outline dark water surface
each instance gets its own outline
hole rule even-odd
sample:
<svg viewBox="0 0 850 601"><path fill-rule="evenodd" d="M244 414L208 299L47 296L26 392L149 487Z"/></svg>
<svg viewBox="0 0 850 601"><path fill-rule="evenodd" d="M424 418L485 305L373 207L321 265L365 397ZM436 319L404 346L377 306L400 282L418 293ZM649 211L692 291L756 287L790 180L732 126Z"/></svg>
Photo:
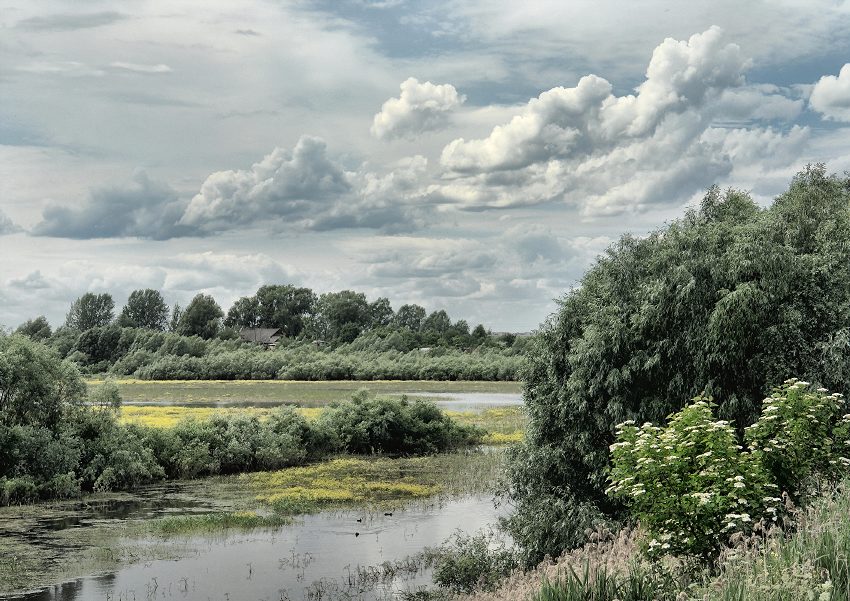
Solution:
<svg viewBox="0 0 850 601"><path fill-rule="evenodd" d="M311 601L392 599L394 592L419 588L431 582L431 572L412 558L426 548L440 545L457 530L473 533L496 523L499 513L488 496L472 496L448 501L415 504L390 515L365 513L361 511L327 512L305 516L294 524L272 531L257 531L219 536L193 537L185 540L185 554L178 560L157 560L129 565L111 573L82 578L30 594L0 598L12 601L66 601L184 599L240 601L253 599ZM151 540L132 541L136 544L155 543ZM381 564L390 565L389 569L380 569Z"/></svg>

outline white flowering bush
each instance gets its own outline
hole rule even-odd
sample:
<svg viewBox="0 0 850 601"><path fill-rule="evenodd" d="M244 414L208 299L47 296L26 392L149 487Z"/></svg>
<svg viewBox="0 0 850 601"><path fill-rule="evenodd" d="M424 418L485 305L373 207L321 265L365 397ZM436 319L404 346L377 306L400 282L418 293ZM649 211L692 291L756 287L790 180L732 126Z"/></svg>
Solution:
<svg viewBox="0 0 850 601"><path fill-rule="evenodd" d="M671 554L713 558L733 533L750 531L759 520L775 521L781 505L778 489L757 456L744 450L738 443L734 429L727 421L715 419L710 398L697 397L679 413L673 415L665 428L646 423L638 428L632 421L618 425L616 442L611 446L612 464L609 477L611 484L605 493L624 502L648 532L646 550L650 555Z"/></svg>
<svg viewBox="0 0 850 601"><path fill-rule="evenodd" d="M788 380L763 401L762 412L758 421L745 429L745 439L748 446L770 473L780 488L797 500L814 475L833 481L850 473L850 416L845 407L845 401L840 393L830 393L824 388L813 389L810 383L793 378Z"/></svg>

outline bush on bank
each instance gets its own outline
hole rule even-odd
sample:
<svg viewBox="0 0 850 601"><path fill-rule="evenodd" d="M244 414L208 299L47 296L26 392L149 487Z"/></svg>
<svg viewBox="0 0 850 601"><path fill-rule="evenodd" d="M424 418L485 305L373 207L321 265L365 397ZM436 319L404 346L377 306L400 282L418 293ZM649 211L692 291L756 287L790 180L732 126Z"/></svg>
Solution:
<svg viewBox="0 0 850 601"><path fill-rule="evenodd" d="M359 398L327 410L319 421L312 424L290 407L277 408L264 422L253 416L217 416L205 421L183 421L171 430L120 424L115 417L121 401L114 386L104 385L88 396L78 370L49 349L22 336L0 336L0 504L25 503L41 499L74 497L84 492L126 489L168 478L187 478L280 468L317 460L334 453L430 454L479 443L483 434L480 429L460 425L445 416L432 402Z"/></svg>
<svg viewBox="0 0 850 601"><path fill-rule="evenodd" d="M504 525L522 549L527 566L585 542L585 530L610 517L623 516L623 504L605 495L608 462L617 424L627 421L658 423L703 391L717 402L718 418L735 423L739 431L757 420L771 386L792 374L846 395L850 393L850 178L828 175L821 165L799 173L769 208L762 208L742 191L711 189L699 209L642 239L624 235L584 276L580 285L561 300L559 309L531 340L524 380L524 399L530 421L525 441L511 452L506 497L516 509Z"/></svg>

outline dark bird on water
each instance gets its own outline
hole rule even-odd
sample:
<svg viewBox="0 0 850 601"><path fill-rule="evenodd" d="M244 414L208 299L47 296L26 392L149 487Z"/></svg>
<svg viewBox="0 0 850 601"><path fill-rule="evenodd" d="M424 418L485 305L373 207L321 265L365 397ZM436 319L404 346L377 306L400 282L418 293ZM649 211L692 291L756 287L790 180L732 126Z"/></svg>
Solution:
<svg viewBox="0 0 850 601"><path fill-rule="evenodd" d="M362 518L360 518L356 519L357 522L360 523L362 522Z"/></svg>
<svg viewBox="0 0 850 601"><path fill-rule="evenodd" d="M385 511L384 516L391 516L389 517L393 516L393 513L391 512L386 512Z"/></svg>
<svg viewBox="0 0 850 601"><path fill-rule="evenodd" d="M360 535L360 533L359 532L355 532L355 537L359 537Z"/></svg>

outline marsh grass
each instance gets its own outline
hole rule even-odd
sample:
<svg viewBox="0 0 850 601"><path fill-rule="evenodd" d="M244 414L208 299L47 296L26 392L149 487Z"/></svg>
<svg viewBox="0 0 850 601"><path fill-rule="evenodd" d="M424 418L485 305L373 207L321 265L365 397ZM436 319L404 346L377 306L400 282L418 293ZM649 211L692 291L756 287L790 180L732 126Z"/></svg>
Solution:
<svg viewBox="0 0 850 601"><path fill-rule="evenodd" d="M227 530L237 530L244 531L260 529L276 529L291 523L291 519L283 515L276 514L264 515L251 511L238 511L236 512L224 512L190 515L170 516L146 522L142 527L144 532L168 536L188 535L221 532Z"/></svg>
<svg viewBox="0 0 850 601"><path fill-rule="evenodd" d="M241 416L257 416L261 421L266 419L275 409L271 407L215 407L173 406L149 405L145 406L131 405L123 405L118 419L122 423L128 423L157 428L171 428L184 420L191 420L204 421L216 416L234 417ZM314 407L296 407L295 411L309 420L314 420L323 412L322 408Z"/></svg>
<svg viewBox="0 0 850 601"><path fill-rule="evenodd" d="M472 452L410 458L373 458L343 457L304 467L295 467L276 471L247 474L238 477L238 482L254 492L257 500L283 514L303 513L329 507L343 507L355 504L361 505L400 506L410 501L432 497L436 495L453 496L492 491L503 461L503 454L496 451L490 453Z"/></svg>
<svg viewBox="0 0 850 601"><path fill-rule="evenodd" d="M493 445L504 445L522 442L527 424L527 417L522 406L511 406L485 409L481 411L456 411L448 410L444 413L461 424L478 426L487 432L483 440L484 444Z"/></svg>
<svg viewBox="0 0 850 601"><path fill-rule="evenodd" d="M271 407L208 407L185 405L122 405L119 417L119 422L158 428L171 428L184 420L204 421L216 416L255 416L264 421L275 409ZM523 440L527 419L521 407L488 408L481 411L443 411L446 415L462 425L469 426L477 426L487 431L482 441L485 445L509 445ZM325 410L321 407L296 407L295 411L310 421L315 421Z"/></svg>

